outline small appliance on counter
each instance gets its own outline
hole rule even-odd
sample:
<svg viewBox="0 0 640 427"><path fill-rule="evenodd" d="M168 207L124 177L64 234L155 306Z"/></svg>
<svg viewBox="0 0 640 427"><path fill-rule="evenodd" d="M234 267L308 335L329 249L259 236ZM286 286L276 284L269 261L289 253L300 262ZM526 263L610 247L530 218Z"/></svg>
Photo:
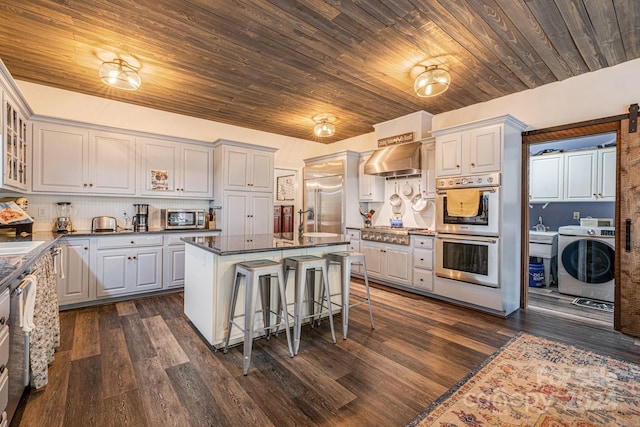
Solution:
<svg viewBox="0 0 640 427"><path fill-rule="evenodd" d="M55 221L53 227L53 232L60 233L67 233L73 231L72 223L70 218L72 209L70 202L57 202L57 212L58 216Z"/></svg>
<svg viewBox="0 0 640 427"><path fill-rule="evenodd" d="M173 229L198 229L205 228L205 211L201 209L161 209L161 223L164 229L168 230ZM215 227L215 214L211 208L213 220Z"/></svg>
<svg viewBox="0 0 640 427"><path fill-rule="evenodd" d="M403 227L403 223L401 215L397 214L390 220L390 226L393 228L401 228Z"/></svg>
<svg viewBox="0 0 640 427"><path fill-rule="evenodd" d="M144 232L148 231L149 227L148 220L149 208L149 204L132 204L135 208L135 213L133 217L133 231L140 232Z"/></svg>
<svg viewBox="0 0 640 427"><path fill-rule="evenodd" d="M94 217L92 220L92 232L117 232L117 223L115 217L105 216L101 216L99 217Z"/></svg>

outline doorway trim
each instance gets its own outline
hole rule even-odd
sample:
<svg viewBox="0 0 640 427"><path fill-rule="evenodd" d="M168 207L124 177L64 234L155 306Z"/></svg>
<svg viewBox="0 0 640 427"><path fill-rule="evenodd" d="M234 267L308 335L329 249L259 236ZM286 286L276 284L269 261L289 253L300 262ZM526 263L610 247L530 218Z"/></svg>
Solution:
<svg viewBox="0 0 640 427"><path fill-rule="evenodd" d="M521 279L520 308L525 310L528 306L528 278L529 246L528 233L531 226L529 219L529 179L530 145L538 143L549 142L557 140L574 138L612 132L616 132L616 145L620 145L620 122L629 115L620 115L611 117L530 131L522 133L522 195L521 214L522 218L521 241ZM616 215L619 215L619 180L616 178ZM616 294L618 296L619 274L616 258L615 279ZM619 175L620 150L616 150L616 175ZM614 302L616 308L613 312L618 312L619 302ZM615 248L618 247L616 234ZM616 324L614 315L614 329Z"/></svg>

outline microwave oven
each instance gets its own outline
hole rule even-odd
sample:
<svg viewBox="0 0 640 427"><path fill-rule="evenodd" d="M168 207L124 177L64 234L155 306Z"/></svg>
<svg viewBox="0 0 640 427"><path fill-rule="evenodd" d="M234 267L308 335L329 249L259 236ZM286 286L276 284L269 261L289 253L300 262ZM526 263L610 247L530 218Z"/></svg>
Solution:
<svg viewBox="0 0 640 427"><path fill-rule="evenodd" d="M200 209L161 209L161 223L164 229L168 230L177 229L198 229L205 228L205 211Z"/></svg>

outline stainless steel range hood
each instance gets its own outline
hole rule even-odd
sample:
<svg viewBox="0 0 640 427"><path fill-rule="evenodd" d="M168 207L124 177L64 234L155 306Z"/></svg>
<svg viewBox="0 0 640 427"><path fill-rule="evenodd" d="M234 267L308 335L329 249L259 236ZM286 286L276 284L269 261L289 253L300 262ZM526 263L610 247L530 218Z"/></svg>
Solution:
<svg viewBox="0 0 640 427"><path fill-rule="evenodd" d="M369 175L390 176L409 175L421 173L421 141L416 142L394 145L374 151L364 166L364 173Z"/></svg>

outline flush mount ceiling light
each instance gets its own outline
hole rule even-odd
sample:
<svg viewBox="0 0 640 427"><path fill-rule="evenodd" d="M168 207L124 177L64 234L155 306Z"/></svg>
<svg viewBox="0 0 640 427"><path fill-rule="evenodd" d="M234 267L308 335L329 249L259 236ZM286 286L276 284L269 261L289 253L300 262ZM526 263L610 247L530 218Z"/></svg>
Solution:
<svg viewBox="0 0 640 427"><path fill-rule="evenodd" d="M429 97L438 95L446 91L449 87L451 79L449 73L436 65L426 67L425 71L418 75L414 83L414 89L417 95L421 97Z"/></svg>
<svg viewBox="0 0 640 427"><path fill-rule="evenodd" d="M319 115L312 118L316 124L314 127L314 134L319 137L328 137L334 135L335 131L335 125L332 123L335 121L335 117L327 115Z"/></svg>
<svg viewBox="0 0 640 427"><path fill-rule="evenodd" d="M136 69L122 59L117 58L112 61L103 63L99 70L100 77L103 83L113 87L125 90L135 90L139 88L141 84L141 79Z"/></svg>

